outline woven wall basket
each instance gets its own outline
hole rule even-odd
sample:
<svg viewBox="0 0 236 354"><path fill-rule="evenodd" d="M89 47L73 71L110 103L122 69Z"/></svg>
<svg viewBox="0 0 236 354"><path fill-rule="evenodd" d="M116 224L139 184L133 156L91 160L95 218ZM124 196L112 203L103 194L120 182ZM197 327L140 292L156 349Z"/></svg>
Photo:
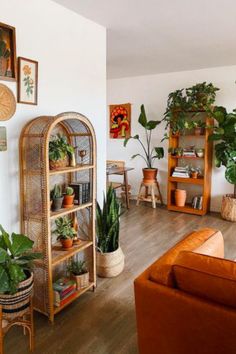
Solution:
<svg viewBox="0 0 236 354"><path fill-rule="evenodd" d="M20 283L17 293L13 294L14 295L4 294L0 294L0 303L2 306L3 317L6 319L13 320L14 318L23 316L28 310L30 303L30 296L32 295L33 289L33 273L30 273L30 277Z"/></svg>
<svg viewBox="0 0 236 354"><path fill-rule="evenodd" d="M234 196L232 195L225 195L224 197L223 195L222 201L221 214L223 219L236 222L236 199L232 197Z"/></svg>
<svg viewBox="0 0 236 354"><path fill-rule="evenodd" d="M124 267L124 255L120 247L116 250L116 251L108 253L103 253L97 252L97 272L98 276L103 277L113 277L117 276L123 271Z"/></svg>

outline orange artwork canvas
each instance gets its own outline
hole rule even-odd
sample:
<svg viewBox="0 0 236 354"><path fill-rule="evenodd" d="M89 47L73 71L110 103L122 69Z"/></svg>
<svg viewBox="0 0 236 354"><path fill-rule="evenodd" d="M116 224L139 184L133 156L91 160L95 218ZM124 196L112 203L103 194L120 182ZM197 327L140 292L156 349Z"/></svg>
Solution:
<svg viewBox="0 0 236 354"><path fill-rule="evenodd" d="M113 139L123 139L127 138L131 136L131 103L128 103L124 104L110 105L110 138Z"/></svg>

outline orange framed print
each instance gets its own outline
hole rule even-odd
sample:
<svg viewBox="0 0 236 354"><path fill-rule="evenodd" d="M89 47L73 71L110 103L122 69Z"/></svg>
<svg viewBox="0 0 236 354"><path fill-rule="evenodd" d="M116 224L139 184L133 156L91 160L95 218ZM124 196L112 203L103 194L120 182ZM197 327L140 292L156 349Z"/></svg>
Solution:
<svg viewBox="0 0 236 354"><path fill-rule="evenodd" d="M130 137L131 133L131 103L128 103L124 104L110 105L110 138L113 139L124 139Z"/></svg>
<svg viewBox="0 0 236 354"><path fill-rule="evenodd" d="M38 97L38 62L27 58L19 57L18 60L18 83L17 102L20 103L26 104L37 105Z"/></svg>
<svg viewBox="0 0 236 354"><path fill-rule="evenodd" d="M15 28L11 26L1 23L0 24L0 80L15 81L16 81L17 77L17 72L16 51L16 41Z"/></svg>

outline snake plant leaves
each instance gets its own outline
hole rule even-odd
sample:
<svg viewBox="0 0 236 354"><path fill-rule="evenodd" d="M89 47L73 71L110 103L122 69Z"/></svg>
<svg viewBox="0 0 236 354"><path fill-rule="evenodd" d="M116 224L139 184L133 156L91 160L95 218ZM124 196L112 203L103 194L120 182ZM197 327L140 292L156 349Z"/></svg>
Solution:
<svg viewBox="0 0 236 354"><path fill-rule="evenodd" d="M0 265L0 293L3 293L9 290L9 280L8 275L6 271L2 265Z"/></svg>
<svg viewBox="0 0 236 354"><path fill-rule="evenodd" d="M14 256L17 256L31 249L32 247L34 242L27 237L26 236L13 233L12 236L12 240L11 251Z"/></svg>
<svg viewBox="0 0 236 354"><path fill-rule="evenodd" d="M236 184L236 163L233 163L229 165L226 169L225 173L225 177L228 182L232 184Z"/></svg>

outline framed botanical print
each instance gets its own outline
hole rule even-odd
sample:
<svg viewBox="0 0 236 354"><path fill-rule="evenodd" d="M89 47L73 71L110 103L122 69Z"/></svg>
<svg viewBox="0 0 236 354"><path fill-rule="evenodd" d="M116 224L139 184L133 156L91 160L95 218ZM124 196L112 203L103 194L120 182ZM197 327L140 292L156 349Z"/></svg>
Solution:
<svg viewBox="0 0 236 354"><path fill-rule="evenodd" d="M1 23L0 24L0 80L15 81L16 81L17 77L17 73L16 50L16 43L15 28L11 26Z"/></svg>
<svg viewBox="0 0 236 354"><path fill-rule="evenodd" d="M17 99L18 103L37 105L38 93L38 62L27 58L19 57L18 60L18 90Z"/></svg>

